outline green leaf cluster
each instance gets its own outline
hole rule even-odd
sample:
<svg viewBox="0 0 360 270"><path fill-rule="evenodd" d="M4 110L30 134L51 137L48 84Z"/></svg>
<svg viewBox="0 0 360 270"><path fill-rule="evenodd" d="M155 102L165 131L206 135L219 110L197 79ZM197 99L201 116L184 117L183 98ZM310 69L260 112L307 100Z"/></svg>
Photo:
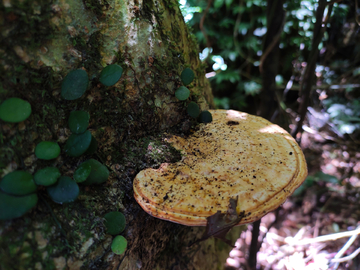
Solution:
<svg viewBox="0 0 360 270"><path fill-rule="evenodd" d="M2 178L0 182L0 220L6 220L16 218L21 216L27 212L37 204L38 198L36 193L37 187L34 182L32 175L30 173L22 171L13 171Z"/></svg>
<svg viewBox="0 0 360 270"><path fill-rule="evenodd" d="M193 118L199 118L198 120L202 123L208 123L212 121L212 117L210 112L206 111L200 112L200 108L198 104L192 101L187 104L187 113ZM182 72L180 77L185 86L189 84L194 80L195 76L194 72L189 68L185 68ZM190 95L190 92L188 88L184 86L180 86L175 92L175 95L178 100L184 101L188 99Z"/></svg>
<svg viewBox="0 0 360 270"><path fill-rule="evenodd" d="M94 138L89 130L87 130L89 123L90 117L88 112L82 111L74 111L70 113L69 122L69 127L73 134L71 134L67 141L65 145L65 151L69 156L74 157L78 157L85 153L88 154L94 153L96 151L97 145L96 139Z"/></svg>
<svg viewBox="0 0 360 270"><path fill-rule="evenodd" d="M113 240L111 245L111 249L115 254L120 255L124 253L126 249L127 245L127 240L122 236L117 234L121 234L124 230L126 225L126 221L125 216L120 212L114 211L108 213L104 216L106 229L107 229L107 233L113 235L117 235Z"/></svg>

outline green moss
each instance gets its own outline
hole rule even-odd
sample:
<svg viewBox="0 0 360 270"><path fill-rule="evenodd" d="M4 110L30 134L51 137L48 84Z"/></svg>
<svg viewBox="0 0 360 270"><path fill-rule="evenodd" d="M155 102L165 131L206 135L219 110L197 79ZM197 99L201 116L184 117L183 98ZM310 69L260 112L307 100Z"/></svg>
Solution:
<svg viewBox="0 0 360 270"><path fill-rule="evenodd" d="M109 5L108 1L104 0L105 1L100 2L96 0L83 0L84 3L86 8L90 10L95 14L96 14L97 17L101 17L103 14L103 6Z"/></svg>
<svg viewBox="0 0 360 270"><path fill-rule="evenodd" d="M50 20L54 13L51 8L54 1L41 0L35 1L26 0L26 1L11 1L11 7L7 8L0 8L0 16L7 18L4 22L4 29L12 29L8 32L6 32L6 37L2 39L2 43L3 47L10 47L12 48L17 45L33 48L39 46L53 37L54 29L50 25Z"/></svg>

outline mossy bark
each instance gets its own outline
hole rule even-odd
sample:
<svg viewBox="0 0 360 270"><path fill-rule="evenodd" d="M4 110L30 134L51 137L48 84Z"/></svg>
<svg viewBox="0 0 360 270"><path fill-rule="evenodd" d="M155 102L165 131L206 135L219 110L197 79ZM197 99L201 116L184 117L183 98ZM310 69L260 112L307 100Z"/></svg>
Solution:
<svg viewBox="0 0 360 270"><path fill-rule="evenodd" d="M46 166L58 167L62 175L72 177L77 166L89 158L97 159L108 167L111 172L109 179L105 184L80 187L80 195L74 203L60 205L52 202L43 187L38 187L39 203L23 217L8 221L0 221L0 269L6 269L220 269L230 249L212 238L187 249L188 244L201 236L204 228L183 226L153 218L145 213L134 200L132 194L132 180L139 171L148 167L157 167L163 162L173 162L179 159L180 155L162 140L164 132L187 133L191 127L198 124L186 114L186 103L194 100L203 110L212 106L212 96L210 87L204 76L204 68L198 58L197 46L182 17L176 0L133 1L113 0L53 0L23 1L3 0L0 9L1 40L0 45L0 102L10 97L18 97L28 101L32 108L32 113L26 121L15 124L0 122L0 172L2 176L14 170L23 170L33 173ZM40 141L57 141L62 149L71 133L68 128L69 113L74 110L84 110L90 113L90 131L100 144L96 153L75 158L67 156L63 151L57 159L48 161L38 160L34 154L34 148ZM112 237L106 233L103 217L107 212L121 210L128 220L123 236L129 241L127 251L122 255L115 255L110 248ZM68 71L83 68L90 77L89 87L81 98L72 101L61 99L61 83ZM180 74L185 67L190 67L196 72L195 80L188 86L191 93L188 102L178 101L174 95L175 90L181 85ZM98 81L98 75L105 66L116 63L124 68L123 77L114 86L106 87ZM234 242L240 231L236 228L231 237Z"/></svg>

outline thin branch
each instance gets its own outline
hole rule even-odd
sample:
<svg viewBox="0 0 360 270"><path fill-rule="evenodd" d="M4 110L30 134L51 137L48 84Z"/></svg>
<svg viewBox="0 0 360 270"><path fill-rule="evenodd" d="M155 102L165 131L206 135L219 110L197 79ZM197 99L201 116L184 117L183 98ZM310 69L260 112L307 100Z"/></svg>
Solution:
<svg viewBox="0 0 360 270"><path fill-rule="evenodd" d="M283 28L285 24L286 20L286 13L285 11L282 23L277 33L273 38L271 42L267 47L265 51L262 55L260 59L259 69L260 73L263 73L263 64L267 57L279 41L282 33L283 32Z"/></svg>
<svg viewBox="0 0 360 270"><path fill-rule="evenodd" d="M305 70L303 79L301 83L301 91L300 89L301 96L301 100L299 110L300 119L293 131L292 130L291 135L296 139L296 135L302 131L302 126L305 119L306 114L312 87L313 87L314 76L316 65L317 58L319 50L318 47L323 37L323 35L326 29L326 24L331 14L332 9L333 5L328 6L328 12L325 20L323 20L325 9L327 5L326 0L320 0L319 5L316 12L316 22L314 26L312 45L312 49L311 49Z"/></svg>
<svg viewBox="0 0 360 270"><path fill-rule="evenodd" d="M341 258L337 259L332 259L331 262L335 262L339 263L348 261L354 259L359 253L360 255L360 248L356 249L351 255Z"/></svg>
<svg viewBox="0 0 360 270"><path fill-rule="evenodd" d="M208 37L203 27L204 21L207 14L212 3L212 0L208 0L208 3L206 8L200 21L199 27L202 33L203 34L206 41L206 45L207 47L211 47L211 45L209 41Z"/></svg>
<svg viewBox="0 0 360 270"><path fill-rule="evenodd" d="M338 268L339 264L339 262L336 262L337 259L340 259L343 255L350 247L359 235L355 234L351 236L347 242L338 252L331 261L331 262L335 262L335 265L333 266L333 270L336 270ZM360 226L358 226L357 229L360 229ZM334 261L332 260L336 260Z"/></svg>
<svg viewBox="0 0 360 270"><path fill-rule="evenodd" d="M309 239L305 239L298 241L294 241L294 239L293 238L289 238L285 239L285 242L291 246L300 245L307 245L309 244L335 240L346 237L351 237L351 236L360 234L360 227L356 229L355 230L337 233L321 236L314 238Z"/></svg>

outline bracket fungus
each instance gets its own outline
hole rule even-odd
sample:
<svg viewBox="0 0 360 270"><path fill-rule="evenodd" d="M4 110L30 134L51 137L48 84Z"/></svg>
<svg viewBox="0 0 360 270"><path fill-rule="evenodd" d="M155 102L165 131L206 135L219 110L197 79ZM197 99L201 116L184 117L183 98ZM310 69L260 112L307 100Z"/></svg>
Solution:
<svg viewBox="0 0 360 270"><path fill-rule="evenodd" d="M307 168L304 156L296 141L283 129L262 118L245 113L231 110L210 110L213 120L210 124L199 124L199 129L188 138L184 138L172 135L167 140L177 149L183 151L184 155L181 161L172 164L164 163L157 169L148 168L138 173L133 184L135 199L144 210L151 215L158 218L189 226L205 226L212 215L227 213L230 203L236 201L236 211L239 218L234 225L250 223L259 219L267 213L277 208L300 186L307 176Z"/></svg>

